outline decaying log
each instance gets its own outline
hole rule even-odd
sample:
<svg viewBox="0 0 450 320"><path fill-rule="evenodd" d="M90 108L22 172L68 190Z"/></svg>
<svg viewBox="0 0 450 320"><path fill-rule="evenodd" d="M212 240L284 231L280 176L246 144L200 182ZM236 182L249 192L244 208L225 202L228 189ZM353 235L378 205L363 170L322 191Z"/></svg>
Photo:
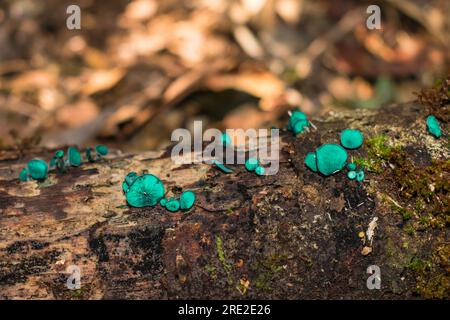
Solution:
<svg viewBox="0 0 450 320"><path fill-rule="evenodd" d="M244 166L231 166L235 172L227 175L209 164L175 165L171 160L169 151L128 154L115 151L102 161L84 164L64 174L51 173L45 182L19 182L17 178L21 168L33 157L51 158L50 150L26 150L23 156L15 151L0 151L0 297L4 299L139 299L212 298L251 299L352 298L356 299L448 298L449 294L448 192L450 179L448 137L436 139L427 133L425 123L426 111L418 102L370 110L358 110L330 114L326 119L313 119L316 129L295 137L288 133L282 133L280 172L273 176L258 176L245 170ZM348 179L345 171L326 178L306 169L303 162L305 155L324 142L339 143L339 131L348 127L361 129L366 140L362 148L348 153L365 166L366 179L363 183ZM188 212L170 213L161 207L133 208L126 206L120 183L129 171L141 172L145 170L160 177L167 188L175 193L191 188L197 195L196 205ZM66 269L72 264L81 269L81 289L68 290ZM367 286L367 268L372 265L380 266L382 288L369 290Z"/></svg>

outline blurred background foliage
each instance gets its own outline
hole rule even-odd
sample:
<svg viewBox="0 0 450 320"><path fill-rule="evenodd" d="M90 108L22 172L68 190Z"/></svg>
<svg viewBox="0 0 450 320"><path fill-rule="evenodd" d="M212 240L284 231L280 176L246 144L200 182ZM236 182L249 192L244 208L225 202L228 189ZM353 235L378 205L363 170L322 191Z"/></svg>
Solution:
<svg viewBox="0 0 450 320"><path fill-rule="evenodd" d="M206 126L220 128L261 128L285 124L287 110L297 107L313 116L344 108L377 108L386 103L415 100L414 92L425 86L432 86L449 73L449 58L450 0L388 0L384 1L338 0L134 0L95 1L91 0L1 0L0 5L0 148L13 148L32 144L53 147L69 144L86 145L101 142L126 150L135 151L160 148L168 144L172 130L181 127L192 128L192 120L203 120ZM382 30L366 29L366 7L374 3L381 7ZM81 7L81 30L67 30L66 25L66 7L75 3Z"/></svg>

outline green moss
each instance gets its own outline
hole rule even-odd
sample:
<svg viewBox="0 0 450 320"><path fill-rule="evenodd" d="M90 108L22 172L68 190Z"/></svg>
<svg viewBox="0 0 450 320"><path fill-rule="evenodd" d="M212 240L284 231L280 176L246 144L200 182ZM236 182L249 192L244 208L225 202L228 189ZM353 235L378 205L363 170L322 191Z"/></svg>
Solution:
<svg viewBox="0 0 450 320"><path fill-rule="evenodd" d="M405 233L411 236L415 236L415 228L410 224L406 224L408 225L404 225L403 230Z"/></svg>
<svg viewBox="0 0 450 320"><path fill-rule="evenodd" d="M403 220L406 221L410 220L414 215L414 212L412 211L399 206L394 203L391 203L391 209L395 212L402 216Z"/></svg>
<svg viewBox="0 0 450 320"><path fill-rule="evenodd" d="M216 242L217 252L219 260L227 273L231 271L231 265L228 263L226 257L225 259L225 254L223 248L223 244L222 240L220 236L216 236Z"/></svg>
<svg viewBox="0 0 450 320"><path fill-rule="evenodd" d="M213 279L216 279L217 277L217 271L215 267L210 265L206 265L204 268L206 272L208 272Z"/></svg>
<svg viewBox="0 0 450 320"><path fill-rule="evenodd" d="M448 172L450 172L450 160L432 160L431 165L424 167L417 166L409 159L408 154L398 147L387 149L381 146L385 138L378 138L369 142L373 147L369 153L372 155L376 154L380 156L381 161L385 161L390 164L382 173L384 182L391 186L398 196L396 201L389 201L392 210L402 216L405 221L411 220L416 231L420 231L429 228L445 228L450 222L450 218L449 199L448 194L450 190L450 182L448 178ZM376 160L369 163L375 164L377 169L379 164Z"/></svg>
<svg viewBox="0 0 450 320"><path fill-rule="evenodd" d="M450 244L441 244L427 259L422 259L417 257L413 257L407 267L413 274L416 280L416 284L415 291L424 298L431 299L448 299L450 295L450 277L448 270L450 267Z"/></svg>
<svg viewBox="0 0 450 320"><path fill-rule="evenodd" d="M447 160L433 160L432 165L425 167L417 167L407 158L406 154L400 151L395 151L390 155L388 160L393 166L392 172L390 172L390 182L394 185L397 190L400 190L399 194L404 201L409 203L415 208L416 214L419 220L419 226L423 227L444 228L450 221L450 213L448 199L448 194L450 190L450 182L448 178L448 172L450 172L450 162ZM410 216L406 212L406 217Z"/></svg>
<svg viewBox="0 0 450 320"><path fill-rule="evenodd" d="M384 135L380 135L367 139L366 143L367 153L367 158L358 157L354 158L354 163L359 166L364 168L371 172L380 173L382 170L382 164L389 158L393 151L399 150L399 147L392 147L386 144L388 137Z"/></svg>
<svg viewBox="0 0 450 320"><path fill-rule="evenodd" d="M81 288L82 289L78 289L70 291L71 300L72 299L83 299L84 293L83 289Z"/></svg>
<svg viewBox="0 0 450 320"><path fill-rule="evenodd" d="M220 236L216 236L216 245L218 258L227 276L228 284L230 284L230 285L234 282L231 273L232 269L232 265L227 261L223 247L223 243L221 238Z"/></svg>
<svg viewBox="0 0 450 320"><path fill-rule="evenodd" d="M406 267L413 271L418 272L423 272L428 269L430 268L430 263L417 257L413 257L408 266Z"/></svg>
<svg viewBox="0 0 450 320"><path fill-rule="evenodd" d="M255 287L266 291L270 291L270 284L283 269L283 266L286 262L287 258L287 254L280 254L274 253L265 258L258 261L253 267L257 273L257 276L255 282Z"/></svg>
<svg viewBox="0 0 450 320"><path fill-rule="evenodd" d="M445 230L449 223L449 216L448 193L450 189L448 175L450 164L449 160L433 160L430 166L424 167L417 166L409 159L408 155L399 148L396 148L383 155L385 161L390 164L383 172L383 181L395 191L398 199L389 201L393 211L401 215L405 222L402 231L408 236L413 236L415 240L407 245L403 241L402 250L388 239L385 249L393 265L404 267L411 272L415 280L415 286L414 291L423 298L434 299L445 299L449 297L450 287L450 277L448 271L450 267L450 245L445 243L428 256L423 257L411 256L414 252L426 252L429 239L419 236L416 232L423 232L430 228ZM389 198L382 195L382 200Z"/></svg>

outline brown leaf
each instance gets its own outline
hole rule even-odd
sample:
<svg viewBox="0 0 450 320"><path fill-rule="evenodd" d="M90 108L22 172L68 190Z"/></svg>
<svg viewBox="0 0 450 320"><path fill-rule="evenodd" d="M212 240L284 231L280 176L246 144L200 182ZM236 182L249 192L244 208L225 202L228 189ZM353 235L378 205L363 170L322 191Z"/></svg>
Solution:
<svg viewBox="0 0 450 320"><path fill-rule="evenodd" d="M245 92L251 95L262 98L274 98L281 95L285 89L284 83L276 76L269 72L247 72L245 73L230 75L229 74L223 75L213 75L206 80L206 86L210 89L216 91L222 91L226 89L233 89Z"/></svg>
<svg viewBox="0 0 450 320"><path fill-rule="evenodd" d="M123 69L119 68L115 68L115 69L91 71L87 77L88 79L86 83L82 86L81 91L84 95L91 95L100 91L104 91L112 88L121 80L125 73Z"/></svg>

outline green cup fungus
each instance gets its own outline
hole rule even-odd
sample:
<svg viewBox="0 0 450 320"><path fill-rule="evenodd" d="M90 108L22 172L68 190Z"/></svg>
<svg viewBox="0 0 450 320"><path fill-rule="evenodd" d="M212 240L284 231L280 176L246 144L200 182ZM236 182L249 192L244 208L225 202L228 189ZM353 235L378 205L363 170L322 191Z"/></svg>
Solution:
<svg viewBox="0 0 450 320"><path fill-rule="evenodd" d="M51 168L55 167L57 163L57 159L54 157L50 160L49 165L50 169Z"/></svg>
<svg viewBox="0 0 450 320"><path fill-rule="evenodd" d="M431 134L436 138L440 138L442 133L441 130L439 123L435 116L431 115L429 115L426 120L427 128L429 133Z"/></svg>
<svg viewBox="0 0 450 320"><path fill-rule="evenodd" d="M68 160L70 165L76 167L80 166L82 161L82 158L80 153L77 147L69 147L68 150Z"/></svg>
<svg viewBox="0 0 450 320"><path fill-rule="evenodd" d="M363 170L359 170L356 174L356 180L360 182L361 182L364 180L365 174L364 176L364 172Z"/></svg>
<svg viewBox="0 0 450 320"><path fill-rule="evenodd" d="M54 155L54 158L60 159L64 157L64 153L65 154L63 150L57 150Z"/></svg>
<svg viewBox="0 0 450 320"><path fill-rule="evenodd" d="M355 179L357 175L356 171L351 170L351 172L350 170L347 174L347 177L351 180Z"/></svg>
<svg viewBox="0 0 450 320"><path fill-rule="evenodd" d="M340 139L342 146L348 149L355 149L360 148L362 144L364 139L362 134L359 130L351 129L346 129L341 132Z"/></svg>
<svg viewBox="0 0 450 320"><path fill-rule="evenodd" d="M224 147L225 146L231 145L231 139L228 133L224 132L221 135L221 143Z"/></svg>
<svg viewBox="0 0 450 320"><path fill-rule="evenodd" d="M45 161L38 159L34 159L30 161L29 161L27 165L27 167L28 175L32 178L36 180L42 180L46 178L47 177L48 167L47 163Z"/></svg>
<svg viewBox="0 0 450 320"><path fill-rule="evenodd" d="M317 168L320 173L326 176L331 175L343 169L346 163L348 156L346 150L339 145L335 144L324 144L316 149L316 158Z"/></svg>
<svg viewBox="0 0 450 320"><path fill-rule="evenodd" d="M24 182L29 180L28 168L27 170L27 168L23 168L20 173L19 176L19 180Z"/></svg>
<svg viewBox="0 0 450 320"><path fill-rule="evenodd" d="M305 164L311 171L316 172L317 172L317 164L316 153L314 152L309 152L306 156L304 162Z"/></svg>
<svg viewBox="0 0 450 320"><path fill-rule="evenodd" d="M249 171L251 172L256 170L255 169L259 166L259 160L255 158L250 158L246 160L245 164L245 168Z"/></svg>
<svg viewBox="0 0 450 320"><path fill-rule="evenodd" d="M257 175L261 175L260 176L265 174L265 168L261 166L258 166L255 170L255 172Z"/></svg>
<svg viewBox="0 0 450 320"><path fill-rule="evenodd" d="M167 199L163 198L162 198L159 203L162 207L166 207L165 206L167 202Z"/></svg>
<svg viewBox="0 0 450 320"><path fill-rule="evenodd" d="M95 148L96 158L93 153L94 149L90 147L89 146L86 150L86 159L90 162L95 162L96 160L100 160L101 158L109 153L109 150L107 146L103 145L97 145Z"/></svg>
<svg viewBox="0 0 450 320"><path fill-rule="evenodd" d="M192 191L186 191L182 193L180 197L180 206L181 210L189 210L194 204L196 198L194 192Z"/></svg>
<svg viewBox="0 0 450 320"><path fill-rule="evenodd" d="M234 171L230 169L220 162L216 160L214 160L211 162L219 168L219 169L225 173L231 173Z"/></svg>
<svg viewBox="0 0 450 320"><path fill-rule="evenodd" d="M157 204L161 199L164 195L164 186L161 180L157 177L151 174L145 174L137 177L134 181L129 187L126 193L126 199L128 204L133 207L138 207L153 206Z"/></svg>
<svg viewBox="0 0 450 320"><path fill-rule="evenodd" d="M357 167L355 163L352 162L347 164L347 169L351 171L355 171Z"/></svg>
<svg viewBox="0 0 450 320"><path fill-rule="evenodd" d="M165 207L168 211L173 212L177 212L180 208L180 201L176 199L171 198L172 199L168 199L170 200L166 202Z"/></svg>
<svg viewBox="0 0 450 320"><path fill-rule="evenodd" d="M309 122L307 118L306 114L298 110L294 110L290 116L289 122L287 128L288 130L292 132L296 135L299 133L303 132L306 127L309 126Z"/></svg>
<svg viewBox="0 0 450 320"><path fill-rule="evenodd" d="M96 153L97 151L98 158L101 158L101 156L104 156L108 154L109 152L108 147L104 145L98 145L95 147Z"/></svg>
<svg viewBox="0 0 450 320"><path fill-rule="evenodd" d="M64 166L64 161L63 159L65 154L63 150L57 150L52 158L49 163L49 167L51 168L56 167L60 170L62 170Z"/></svg>

